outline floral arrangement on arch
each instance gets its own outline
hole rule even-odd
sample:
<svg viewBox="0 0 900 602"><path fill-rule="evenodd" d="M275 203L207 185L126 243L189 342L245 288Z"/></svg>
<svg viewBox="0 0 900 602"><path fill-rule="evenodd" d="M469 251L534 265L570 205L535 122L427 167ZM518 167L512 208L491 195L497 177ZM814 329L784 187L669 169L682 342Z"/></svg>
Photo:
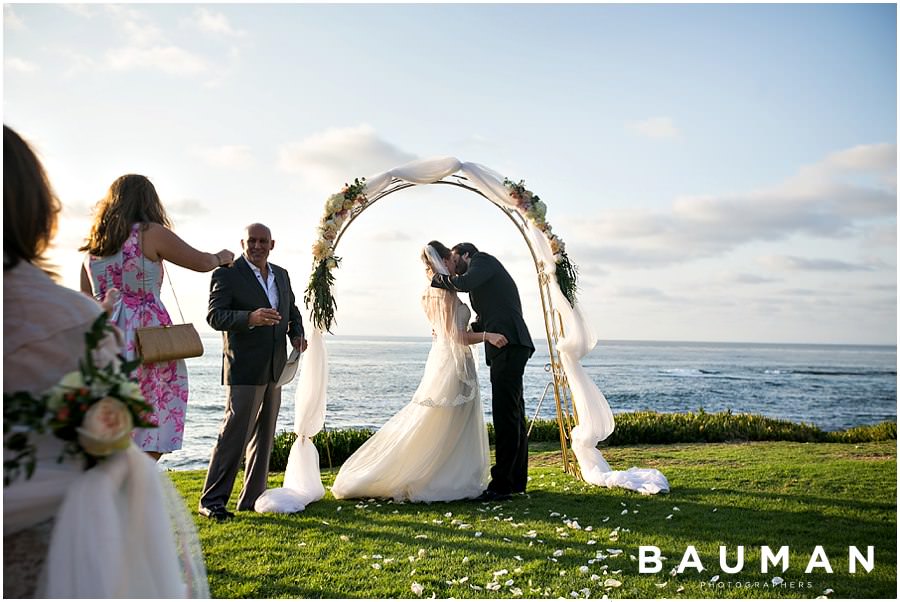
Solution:
<svg viewBox="0 0 900 602"><path fill-rule="evenodd" d="M331 271L338 267L341 259L334 255L334 246L341 229L360 212L364 209L368 202L365 192L366 185L365 178L355 178L352 184L345 184L341 191L332 195L327 199L324 212L318 228L318 237L312 248L313 260L313 268L304 297L304 303L308 309L312 304L312 320L317 327L330 332L330 328L333 323L337 304L332 292L334 277Z"/></svg>
<svg viewBox="0 0 900 602"><path fill-rule="evenodd" d="M85 336L86 346L85 356L79 362L80 368L63 376L60 382L38 398L27 392L3 393L4 448L13 454L4 463L4 487L24 472L29 479L35 470L37 449L31 435L50 431L65 443L59 461L66 455L83 458L86 470L104 459L131 446L131 434L134 427L153 428L158 426L150 420L154 408L144 399L138 384L129 376L140 363L140 359L129 361L101 346L110 337L116 337L116 333L105 312L99 315Z"/></svg>
<svg viewBox="0 0 900 602"><path fill-rule="evenodd" d="M509 195L515 202L517 210L543 233L547 239L556 263L555 275L561 291L568 301L574 306L577 292L577 268L569 259L567 255L564 241L552 231L550 224L546 220L547 205L539 199L541 198L525 188L524 179L517 183L505 177L503 184L507 188Z"/></svg>

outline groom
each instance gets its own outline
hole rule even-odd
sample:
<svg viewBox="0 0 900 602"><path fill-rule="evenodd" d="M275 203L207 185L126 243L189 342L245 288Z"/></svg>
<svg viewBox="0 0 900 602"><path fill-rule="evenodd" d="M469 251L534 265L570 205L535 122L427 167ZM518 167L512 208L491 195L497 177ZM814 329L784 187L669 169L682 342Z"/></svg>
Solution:
<svg viewBox="0 0 900 602"><path fill-rule="evenodd" d="M460 243L452 248L451 261L455 275L435 274L431 286L454 291L467 292L477 317L471 328L476 332L493 332L503 334L509 342L505 347L497 348L485 341L485 357L490 370L492 389L492 410L495 435L495 464L491 470L491 481L478 500L483 501L502 501L510 498L512 493L525 493L527 479L528 446L523 391L523 377L525 365L534 351L534 346L522 315L520 298L515 282L501 263L491 255L481 252L471 243Z"/></svg>

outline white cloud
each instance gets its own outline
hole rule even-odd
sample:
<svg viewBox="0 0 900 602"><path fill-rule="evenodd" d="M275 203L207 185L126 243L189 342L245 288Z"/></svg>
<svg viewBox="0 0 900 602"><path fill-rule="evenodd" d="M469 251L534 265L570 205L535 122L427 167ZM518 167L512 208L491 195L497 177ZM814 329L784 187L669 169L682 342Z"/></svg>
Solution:
<svg viewBox="0 0 900 602"><path fill-rule="evenodd" d="M761 276L749 273L740 273L733 276L731 280L735 283L752 285L773 283L779 281L777 279L765 276Z"/></svg>
<svg viewBox="0 0 900 602"><path fill-rule="evenodd" d="M4 60L5 67L7 70L16 71L24 73L30 73L38 70L38 65L17 57L7 56Z"/></svg>
<svg viewBox="0 0 900 602"><path fill-rule="evenodd" d="M634 133L651 138L674 138L678 136L680 132L670 117L662 116L658 116L639 121L630 122L626 124L627 128Z"/></svg>
<svg viewBox="0 0 900 602"><path fill-rule="evenodd" d="M312 135L298 142L285 143L279 150L278 165L282 170L299 174L312 184L326 191L334 190L353 177L370 176L413 160L415 156L400 149L378 135L373 127L366 124L355 127L329 129Z"/></svg>
<svg viewBox="0 0 900 602"><path fill-rule="evenodd" d="M255 165L255 159L251 150L248 146L240 145L224 145L216 147L200 147L192 150L192 154L198 157L211 166L233 169L245 169Z"/></svg>
<svg viewBox="0 0 900 602"><path fill-rule="evenodd" d="M6 4L4 6L4 29L13 30L24 30L26 27L24 20L14 12L12 5Z"/></svg>
<svg viewBox="0 0 900 602"><path fill-rule="evenodd" d="M717 257L749 243L781 241L797 234L829 239L848 239L874 227L896 219L896 187L887 183L896 181L896 165L887 159L896 153L895 145L874 145L867 147L858 147L830 155L817 164L801 168L795 176L771 188L728 194L676 198L668 211L622 210L604 212L594 218L587 217L569 225L567 237L578 241L580 250L576 255L607 264L620 264L635 267L650 267L676 264L701 258Z"/></svg>
<svg viewBox="0 0 900 602"><path fill-rule="evenodd" d="M95 12L92 6L87 4L61 4L60 6L64 9L74 14L84 17L89 18L94 16Z"/></svg>
<svg viewBox="0 0 900 602"><path fill-rule="evenodd" d="M225 15L221 13L211 11L205 8L198 8L194 14L195 19L193 24L200 30L206 32L220 34L227 36L242 37L246 35L246 31L234 29Z"/></svg>
<svg viewBox="0 0 900 602"><path fill-rule="evenodd" d="M369 236L369 239L376 242L390 243L395 242L402 242L412 240L412 238L407 232L396 230L392 230L390 231L379 231L374 233Z"/></svg>
<svg viewBox="0 0 900 602"><path fill-rule="evenodd" d="M115 30L122 33L124 38L128 40L129 45L142 46L162 43L165 39L161 29L152 22L140 11L130 6L116 5L110 5L105 8L113 18Z"/></svg>
<svg viewBox="0 0 900 602"><path fill-rule="evenodd" d="M200 201L195 199L180 199L182 200L171 201L166 203L167 212L174 217L194 217L208 215L210 211L209 207Z"/></svg>
<svg viewBox="0 0 900 602"><path fill-rule="evenodd" d="M767 267L787 271L814 271L837 272L870 271L877 269L877 264L867 262L863 263L852 263L840 260L821 258L807 258L789 255L768 255L760 258L760 262Z"/></svg>
<svg viewBox="0 0 900 602"><path fill-rule="evenodd" d="M208 64L205 59L181 48L172 45L166 46L141 47L131 46L108 50L106 56L106 65L113 70L152 69L175 75L193 75L202 73L208 70Z"/></svg>

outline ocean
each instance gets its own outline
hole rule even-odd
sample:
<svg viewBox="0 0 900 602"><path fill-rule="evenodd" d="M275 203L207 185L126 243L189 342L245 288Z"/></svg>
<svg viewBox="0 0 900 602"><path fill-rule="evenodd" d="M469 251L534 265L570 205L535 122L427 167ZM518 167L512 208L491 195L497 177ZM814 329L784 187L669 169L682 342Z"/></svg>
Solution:
<svg viewBox="0 0 900 602"><path fill-rule="evenodd" d="M758 414L813 424L827 431L897 419L897 363L895 346L878 346L602 341L581 363L606 396L614 413L647 410L662 412L723 411ZM360 427L376 428L407 403L419 383L431 342L430 338L370 337L337 336L325 339L331 363L325 429ZM223 414L225 389L220 383L222 341L220 333L203 333L204 356L187 360L190 382L190 392L183 450L165 455L160 465L173 469L205 469ZM524 379L527 415L555 419L555 402L551 388L541 404L540 400L552 378L544 368L548 361L547 341L535 340L537 349L527 366ZM278 430L292 430L296 380L283 390ZM487 421L491 419L489 371L479 358L479 372Z"/></svg>

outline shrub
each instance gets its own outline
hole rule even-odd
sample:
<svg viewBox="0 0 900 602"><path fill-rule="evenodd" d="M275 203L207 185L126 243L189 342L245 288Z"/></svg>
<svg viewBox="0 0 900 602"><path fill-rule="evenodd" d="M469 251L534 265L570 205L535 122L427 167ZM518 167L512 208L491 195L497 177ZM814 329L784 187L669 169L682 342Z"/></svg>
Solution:
<svg viewBox="0 0 900 602"><path fill-rule="evenodd" d="M827 432L807 423L798 423L758 415L727 412L708 413L701 409L696 412L676 413L639 412L623 413L616 416L615 431L600 445L611 446L650 444L748 441L777 441L855 443L897 439L896 422L883 422L878 424L855 427L841 431ZM338 429L319 433L312 438L320 454L320 465L324 467L340 465L374 433L371 429ZM270 465L271 471L283 471L286 467L291 446L296 438L295 433L281 432L276 435ZM538 419L531 426L530 442L559 442L559 428L556 420ZM494 431L492 423L487 423L489 443L494 444Z"/></svg>

